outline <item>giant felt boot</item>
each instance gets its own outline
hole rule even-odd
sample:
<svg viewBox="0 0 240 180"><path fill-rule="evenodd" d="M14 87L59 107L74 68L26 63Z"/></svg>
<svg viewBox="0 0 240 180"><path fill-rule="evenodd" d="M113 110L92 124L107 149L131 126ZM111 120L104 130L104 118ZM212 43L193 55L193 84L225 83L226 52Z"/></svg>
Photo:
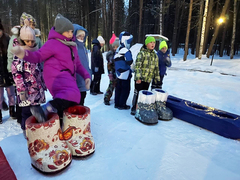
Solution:
<svg viewBox="0 0 240 180"><path fill-rule="evenodd" d="M63 126L62 128L63 132L63 136L71 150L73 156L77 156L82 157L92 154L95 150L95 145L93 137L91 133L90 126L90 110L88 107L84 106L76 105L78 106L74 106L67 109L63 112Z"/></svg>
<svg viewBox="0 0 240 180"><path fill-rule="evenodd" d="M154 89L153 92L155 92L156 96L156 110L158 114L158 118L159 120L163 120L167 121L172 119L173 118L173 114L172 110L167 107L166 106L166 102L168 97L168 93L160 89Z"/></svg>
<svg viewBox="0 0 240 180"><path fill-rule="evenodd" d="M65 168L71 163L72 159L71 152L66 142L63 137L58 115L56 113L52 113L47 116L48 121L39 124L34 116L29 117L26 121L26 134L29 154L31 158L31 163L33 167L42 172L47 173L51 173L60 171Z"/></svg>
<svg viewBox="0 0 240 180"><path fill-rule="evenodd" d="M140 90L139 93L135 118L141 122L147 124L154 124L158 123L158 116L156 111L155 102L155 93L150 91L144 90Z"/></svg>

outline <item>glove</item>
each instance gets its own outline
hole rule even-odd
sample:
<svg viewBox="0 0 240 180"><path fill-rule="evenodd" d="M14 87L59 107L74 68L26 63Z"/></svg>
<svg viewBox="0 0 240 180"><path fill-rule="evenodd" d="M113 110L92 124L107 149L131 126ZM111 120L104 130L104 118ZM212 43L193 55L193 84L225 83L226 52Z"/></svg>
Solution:
<svg viewBox="0 0 240 180"><path fill-rule="evenodd" d="M98 72L99 68L97 67L95 67L95 72Z"/></svg>
<svg viewBox="0 0 240 180"><path fill-rule="evenodd" d="M91 82L90 78L86 78L88 79L85 79L85 86L88 91L90 88L90 80Z"/></svg>
<svg viewBox="0 0 240 180"><path fill-rule="evenodd" d="M166 57L166 59L165 63L167 67L170 67L171 65L171 61L169 57Z"/></svg>
<svg viewBox="0 0 240 180"><path fill-rule="evenodd" d="M28 97L28 95L27 91L21 91L19 94L21 102L22 101L26 101Z"/></svg>
<svg viewBox="0 0 240 180"><path fill-rule="evenodd" d="M20 46L16 46L12 48L11 51L12 53L18 57L18 58L23 59L25 55L25 50Z"/></svg>
<svg viewBox="0 0 240 180"><path fill-rule="evenodd" d="M112 81L114 78L113 79L113 74L108 74L110 80Z"/></svg>

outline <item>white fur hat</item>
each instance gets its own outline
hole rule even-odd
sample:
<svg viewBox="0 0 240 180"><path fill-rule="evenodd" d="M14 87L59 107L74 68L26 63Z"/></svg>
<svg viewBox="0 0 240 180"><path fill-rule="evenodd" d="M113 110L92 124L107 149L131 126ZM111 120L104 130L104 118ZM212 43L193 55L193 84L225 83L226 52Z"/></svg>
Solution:
<svg viewBox="0 0 240 180"><path fill-rule="evenodd" d="M98 36L97 39L98 40L100 44L105 44L105 41L102 36Z"/></svg>
<svg viewBox="0 0 240 180"><path fill-rule="evenodd" d="M76 36L77 37L80 35L84 35L85 37L85 31L83 30L78 30Z"/></svg>

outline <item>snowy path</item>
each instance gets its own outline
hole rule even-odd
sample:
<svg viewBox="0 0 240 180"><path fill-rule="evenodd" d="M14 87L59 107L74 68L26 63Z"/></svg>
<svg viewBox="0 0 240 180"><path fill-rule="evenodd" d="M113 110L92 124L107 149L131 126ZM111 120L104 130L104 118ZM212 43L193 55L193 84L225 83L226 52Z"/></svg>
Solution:
<svg viewBox="0 0 240 180"><path fill-rule="evenodd" d="M0 127L0 144L11 166L19 180L56 179L60 180L67 179L76 180L80 179L95 180L124 180L160 180L208 180L212 179L225 180L235 180L240 179L240 141L228 139L175 118L170 122L161 121L157 124L153 126L143 125L130 115L130 110L119 110L115 109L112 100L110 106L103 105L103 95L92 96L87 94L86 105L91 108L91 129L96 145L96 152L87 158L83 159L74 159L69 167L61 173L53 176L42 175L31 167L28 153L26 140L24 139L19 125L13 120L6 120L9 116L7 112L4 112L4 122ZM240 81L240 77L226 76L220 75L219 72L207 73L188 71L181 71L169 70L167 76L165 77L163 89L167 90L170 94L185 99L240 115L240 91L239 87ZM102 78L101 91L105 92L108 84L108 77L105 73ZM186 68L186 65L174 60L173 67L179 67ZM133 93L133 80L132 83L132 89L127 104L131 104ZM207 70L203 65L199 65L200 69Z"/></svg>

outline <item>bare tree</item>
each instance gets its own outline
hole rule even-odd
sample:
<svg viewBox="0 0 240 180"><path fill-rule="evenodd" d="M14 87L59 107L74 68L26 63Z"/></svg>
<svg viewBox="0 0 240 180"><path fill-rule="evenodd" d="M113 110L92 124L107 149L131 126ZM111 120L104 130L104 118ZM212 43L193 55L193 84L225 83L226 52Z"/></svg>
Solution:
<svg viewBox="0 0 240 180"><path fill-rule="evenodd" d="M188 23L186 36L185 45L185 49L184 56L183 60L186 61L188 53L188 48L189 38L190 28L191 22L192 12L193 0L190 0L189 10Z"/></svg>
<svg viewBox="0 0 240 180"><path fill-rule="evenodd" d="M196 57L200 56L199 55L200 44L201 32L202 22L203 22L202 18L203 14L204 0L201 0L200 3L200 9L199 13L198 28L197 36L196 45Z"/></svg>
<svg viewBox="0 0 240 180"><path fill-rule="evenodd" d="M210 45L207 53L207 57L209 58L214 44L217 36L218 34L219 29L219 25L217 25L215 29L214 34L210 43ZM220 17L224 17L228 7L230 0L226 0L221 13Z"/></svg>
<svg viewBox="0 0 240 180"><path fill-rule="evenodd" d="M230 59L233 59L234 53L234 45L235 41L236 27L237 13L237 0L234 0L234 10L233 25L233 30L232 35L231 46Z"/></svg>
<svg viewBox="0 0 240 180"><path fill-rule="evenodd" d="M143 4L143 0L139 0L139 20L138 35L138 41L140 41L141 37L142 23L142 18Z"/></svg>
<svg viewBox="0 0 240 180"><path fill-rule="evenodd" d="M162 36L163 32L163 0L160 0L160 11L159 16L160 14L159 19L159 32Z"/></svg>
<svg viewBox="0 0 240 180"><path fill-rule="evenodd" d="M175 13L174 26L173 30L172 45L172 56L175 56L176 51L177 47L176 49L177 43L177 36L178 28L180 27L178 27L180 8L180 0L178 0L176 1L176 5L175 9L176 7Z"/></svg>
<svg viewBox="0 0 240 180"><path fill-rule="evenodd" d="M204 37L202 54L206 54L207 46L208 42L208 38L209 34L210 26L212 19L212 9L214 4L214 0L209 0L208 11L207 16L210 18L207 18L206 23L206 25Z"/></svg>
<svg viewBox="0 0 240 180"><path fill-rule="evenodd" d="M201 36L201 40L199 50L198 59L201 59L202 57L203 46L204 42L205 28L207 16L208 6L208 0L206 0L205 5L204 15L203 18L203 22Z"/></svg>

